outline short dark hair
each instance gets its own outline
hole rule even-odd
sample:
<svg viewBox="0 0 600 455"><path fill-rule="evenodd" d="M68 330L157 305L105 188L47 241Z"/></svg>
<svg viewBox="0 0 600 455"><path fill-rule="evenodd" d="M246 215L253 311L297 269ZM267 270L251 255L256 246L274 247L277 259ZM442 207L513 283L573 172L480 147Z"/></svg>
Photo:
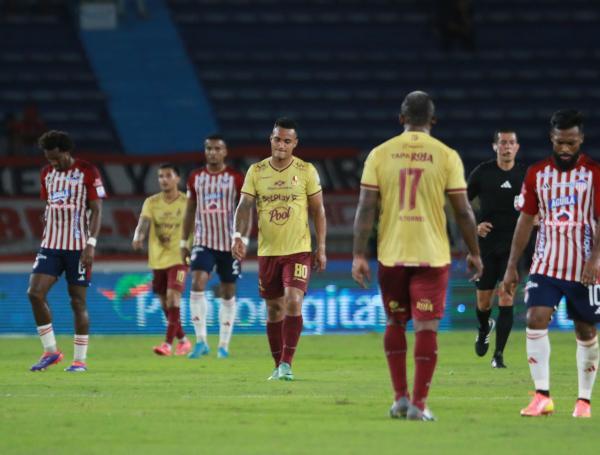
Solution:
<svg viewBox="0 0 600 455"><path fill-rule="evenodd" d="M550 122L552 129L557 129L562 130L569 129L574 127L578 127L581 132L583 129L583 121L584 117L583 113L575 109L562 109L554 112L550 120Z"/></svg>
<svg viewBox="0 0 600 455"><path fill-rule="evenodd" d="M493 138L493 143L497 143L499 138L499 134L506 133L511 134L509 133L515 134L516 137L518 142L518 135L515 130L516 129L506 128L503 128L495 130Z"/></svg>
<svg viewBox="0 0 600 455"><path fill-rule="evenodd" d="M74 143L70 137L66 132L55 130L50 130L41 135L38 140L38 146L43 150L53 150L58 148L60 152L68 152L72 151L74 147Z"/></svg>
<svg viewBox="0 0 600 455"><path fill-rule="evenodd" d="M287 129L293 129L297 131L298 127L297 123L292 119L287 117L282 117L280 118L279 118L275 121L274 128L278 128L276 127Z"/></svg>
<svg viewBox="0 0 600 455"><path fill-rule="evenodd" d="M159 165L159 170L166 169L172 169L174 173L178 176L180 176L180 171L178 167L175 164L171 163L163 163Z"/></svg>
<svg viewBox="0 0 600 455"><path fill-rule="evenodd" d="M208 135L205 139L205 141L210 140L220 140L226 143L226 142L223 136L219 133L215 133Z"/></svg>
<svg viewBox="0 0 600 455"><path fill-rule="evenodd" d="M413 91L406 96L401 107L401 115L405 117L405 122L411 125L418 126L424 126L430 123L435 114L435 106L429 94L422 91Z"/></svg>

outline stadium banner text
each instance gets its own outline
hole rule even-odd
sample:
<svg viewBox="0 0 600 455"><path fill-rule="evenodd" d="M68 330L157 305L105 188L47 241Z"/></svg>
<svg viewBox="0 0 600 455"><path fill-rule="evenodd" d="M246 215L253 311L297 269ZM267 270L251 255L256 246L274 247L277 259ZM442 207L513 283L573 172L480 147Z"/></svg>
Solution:
<svg viewBox="0 0 600 455"><path fill-rule="evenodd" d="M151 291L151 273L142 266L125 272L112 270L108 267L97 267L93 275L93 283L88 292L88 304L92 334L144 334L163 333L166 323L158 298ZM358 288L350 278L351 261L331 261L325 273L312 275L310 288L303 305L304 333L311 334L376 331L384 331L386 320L379 292L375 284L365 290ZM22 272L4 273L0 274L0 334L35 334L35 325L26 292L30 274ZM462 329L472 330L475 326L475 289L464 277L464 261L456 261L451 269L453 277L449 287L445 315L441 323L441 330ZM237 304L238 308L234 333L264 333L265 323L265 302L258 296L256 267L254 263L238 282ZM64 279L60 279L51 292L48 299L53 315L53 325L58 334L73 334L73 322ZM218 301L215 297L218 282L214 277L209 284L208 329L210 334L218 333ZM189 280L183 297L181 315L185 330L192 332L189 307ZM572 329L572 322L567 320L565 306L562 302L552 322L552 326L561 329ZM515 323L519 328L524 326L525 310L522 300L522 292L519 292Z"/></svg>

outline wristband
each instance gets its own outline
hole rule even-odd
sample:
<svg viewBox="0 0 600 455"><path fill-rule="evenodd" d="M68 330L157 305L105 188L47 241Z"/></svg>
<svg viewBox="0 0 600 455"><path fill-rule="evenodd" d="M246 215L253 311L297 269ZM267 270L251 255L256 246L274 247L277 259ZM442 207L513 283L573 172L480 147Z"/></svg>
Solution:
<svg viewBox="0 0 600 455"><path fill-rule="evenodd" d="M189 241L181 239L183 240L180 240L180 248L186 248L187 250L188 246L188 242Z"/></svg>
<svg viewBox="0 0 600 455"><path fill-rule="evenodd" d="M245 246L248 246L249 240L249 238L244 236L242 236L240 232L235 232L232 236L232 240L234 240L239 238Z"/></svg>
<svg viewBox="0 0 600 455"><path fill-rule="evenodd" d="M91 246L96 247L97 243L97 239L93 237L89 237L86 243Z"/></svg>

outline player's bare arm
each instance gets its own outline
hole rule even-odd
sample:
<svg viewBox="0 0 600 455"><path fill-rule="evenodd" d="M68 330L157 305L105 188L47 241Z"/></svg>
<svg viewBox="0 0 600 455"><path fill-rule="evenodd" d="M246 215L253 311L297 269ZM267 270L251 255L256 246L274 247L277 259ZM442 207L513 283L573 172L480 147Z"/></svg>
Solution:
<svg viewBox="0 0 600 455"><path fill-rule="evenodd" d="M132 248L137 251L143 249L144 242L147 238L150 227L151 220L148 217L140 216L138 223L135 230L134 235L132 242Z"/></svg>
<svg viewBox="0 0 600 455"><path fill-rule="evenodd" d="M317 246L314 255L313 268L320 272L325 270L327 261L326 254L326 217L323 202L323 195L321 191L317 194L313 195L308 198L308 207L315 229Z"/></svg>
<svg viewBox="0 0 600 455"><path fill-rule="evenodd" d="M89 237L92 238L97 239L101 226L102 204L102 199L97 199L88 201L90 211L91 211L89 227ZM95 244L87 243L81 255L80 261L83 266L88 267L92 265L95 252Z"/></svg>
<svg viewBox="0 0 600 455"><path fill-rule="evenodd" d="M529 241L534 225L535 219L535 215L530 215L524 212L520 213L514 233L511 245L511 249L506 271L503 280L505 291L512 297L513 295L519 280L518 269L518 262L521 257L526 246Z"/></svg>
<svg viewBox="0 0 600 455"><path fill-rule="evenodd" d="M467 265L469 270L475 270L470 280L476 280L481 276L483 269L477 237L477 230L475 218L470 204L469 204L466 192L448 193L448 197L450 201L456 221L469 252L467 256Z"/></svg>
<svg viewBox="0 0 600 455"><path fill-rule="evenodd" d="M353 252L352 277L361 287L366 288L371 279L370 270L367 257L368 243L369 238L373 229L378 210L379 191L373 189L361 188L360 192L359 201L354 221L353 236Z"/></svg>
<svg viewBox="0 0 600 455"><path fill-rule="evenodd" d="M581 277L581 283L586 286L588 286L596 284L600 270L600 229L596 229L593 241L593 248L590 257L585 262ZM600 221L600 218L596 218L596 227Z"/></svg>
<svg viewBox="0 0 600 455"><path fill-rule="evenodd" d="M252 221L252 211L254 207L255 201L254 197L245 193L242 193L240 200L236 209L234 220L235 232L242 235L233 238L231 251L234 258L240 261L245 258L247 251L247 244L242 237L247 238L250 232Z"/></svg>
<svg viewBox="0 0 600 455"><path fill-rule="evenodd" d="M184 264L187 264L190 256L190 251L187 242L184 247L184 242L188 240L192 231L194 222L195 214L197 203L195 198L188 196L186 206L182 228L182 242L180 247L182 260Z"/></svg>

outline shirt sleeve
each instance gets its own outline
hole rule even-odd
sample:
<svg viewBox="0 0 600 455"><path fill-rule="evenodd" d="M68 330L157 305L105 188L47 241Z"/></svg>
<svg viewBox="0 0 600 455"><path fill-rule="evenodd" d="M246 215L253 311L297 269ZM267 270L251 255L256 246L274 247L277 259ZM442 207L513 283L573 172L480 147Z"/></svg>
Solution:
<svg viewBox="0 0 600 455"><path fill-rule="evenodd" d="M197 173L196 171L192 171L189 176L187 182L186 186L187 190L186 195L188 199L193 199L195 200L197 196L195 187L194 183Z"/></svg>
<svg viewBox="0 0 600 455"><path fill-rule="evenodd" d="M322 191L319 175L314 165L309 164L308 176L306 189L308 197L315 195Z"/></svg>
<svg viewBox="0 0 600 455"><path fill-rule="evenodd" d="M91 165L85 172L85 184L87 191L87 200L95 200L102 199L106 198L106 194L100 174L97 168Z"/></svg>
<svg viewBox="0 0 600 455"><path fill-rule="evenodd" d="M379 184L377 176L376 162L376 155L373 149L366 158L361 179L360 186L369 189L379 189Z"/></svg>
<svg viewBox="0 0 600 455"><path fill-rule="evenodd" d="M467 192L469 201L471 201L477 197L480 193L481 189L480 182L480 167L478 166L472 171L467 180Z"/></svg>
<svg viewBox="0 0 600 455"><path fill-rule="evenodd" d="M152 217L152 212L150 202L150 198L146 198L142 207L141 213L140 216L142 217L151 219Z"/></svg>
<svg viewBox="0 0 600 455"><path fill-rule="evenodd" d="M455 150L450 151L448 165L448 176L445 189L447 193L463 192L468 188L464 177L464 167L461 158Z"/></svg>
<svg viewBox="0 0 600 455"><path fill-rule="evenodd" d="M518 197L517 205L519 210L528 214L533 215L537 214L539 210L537 193L535 188L536 172L531 167L527 171L522 187L520 195Z"/></svg>
<svg viewBox="0 0 600 455"><path fill-rule="evenodd" d="M241 193L244 193L254 197L256 197L256 190L254 182L254 165L251 165L246 174L243 185L241 189Z"/></svg>

